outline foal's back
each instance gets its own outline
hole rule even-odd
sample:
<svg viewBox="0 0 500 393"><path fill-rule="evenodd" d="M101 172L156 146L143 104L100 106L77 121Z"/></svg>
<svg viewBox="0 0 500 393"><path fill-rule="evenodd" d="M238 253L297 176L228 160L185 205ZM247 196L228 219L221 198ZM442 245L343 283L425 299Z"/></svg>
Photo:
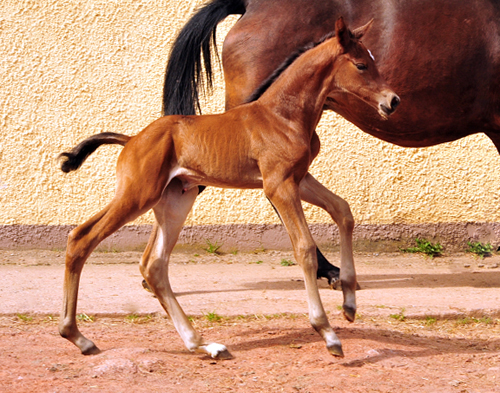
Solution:
<svg viewBox="0 0 500 393"><path fill-rule="evenodd" d="M258 142L255 137L259 134L259 124L266 123L258 120L257 112L251 109L256 105L252 103L234 109L222 114L195 116L168 116L160 119L152 125L161 129L165 136L171 138L173 144L172 171L172 176L194 185L200 184L228 188L262 188L262 177L259 169L258 160L262 149L257 146Z"/></svg>

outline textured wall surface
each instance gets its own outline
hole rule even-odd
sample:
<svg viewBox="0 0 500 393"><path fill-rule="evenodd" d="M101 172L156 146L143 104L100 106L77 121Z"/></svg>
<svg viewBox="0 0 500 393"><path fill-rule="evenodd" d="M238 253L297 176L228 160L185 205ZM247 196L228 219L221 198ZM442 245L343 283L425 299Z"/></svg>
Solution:
<svg viewBox="0 0 500 393"><path fill-rule="evenodd" d="M120 146L105 146L93 155L78 172L66 175L60 171L55 160L56 156L92 134L107 131L135 134L160 115L163 74L172 39L200 1L74 0L2 0L0 9L0 225L70 225L80 223L104 206L114 193L114 168ZM499 196L500 176L500 160L491 142L481 134L442 146L423 149L404 149L380 141L362 132L332 113L325 113L319 129L323 149L312 167L312 173L328 187L350 203L357 222L363 224L410 224L456 222L500 222ZM188 219L187 225L241 224L248 223L260 224L277 223L277 218L260 191L244 191L209 189L201 195ZM223 82L219 79L217 93L205 103L205 113L223 111ZM329 217L315 208L305 206L308 218L311 223L330 223ZM220 43L236 17L227 19L219 28ZM137 220L135 224L151 223L151 214Z"/></svg>

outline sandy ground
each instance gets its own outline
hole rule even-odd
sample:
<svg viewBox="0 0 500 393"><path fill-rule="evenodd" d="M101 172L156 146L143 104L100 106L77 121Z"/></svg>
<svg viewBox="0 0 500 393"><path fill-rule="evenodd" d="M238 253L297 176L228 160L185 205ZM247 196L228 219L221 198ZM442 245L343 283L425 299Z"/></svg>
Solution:
<svg viewBox="0 0 500 393"><path fill-rule="evenodd" d="M468 255L452 255L431 260L418 255L398 254L360 254L355 256L359 282L362 288L358 293L358 320L352 324L344 321L339 310L342 293L330 290L325 280L320 281L320 292L331 322L343 343L346 358L332 358L306 319L307 305L301 272L299 266L281 266L281 260L293 260L291 253L274 251L218 256L191 252L175 253L170 271L172 285L183 308L208 340L226 344L234 356L233 360L217 361L187 351L156 299L142 288L138 265L139 253L95 253L84 268L79 297L80 329L101 348L102 354L86 357L57 333L57 321L61 303L64 253L56 251L4 251L0 256L0 391L103 392L155 391L218 392L230 391L323 392L331 391L360 392L500 392L500 255L480 260ZM326 255L335 264L338 254Z"/></svg>

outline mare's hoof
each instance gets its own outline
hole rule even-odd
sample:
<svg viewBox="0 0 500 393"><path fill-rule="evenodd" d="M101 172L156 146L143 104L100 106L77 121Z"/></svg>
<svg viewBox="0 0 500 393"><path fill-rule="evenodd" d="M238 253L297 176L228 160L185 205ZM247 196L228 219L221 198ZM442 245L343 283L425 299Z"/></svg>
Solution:
<svg viewBox="0 0 500 393"><path fill-rule="evenodd" d="M354 322L356 314L356 309L347 306L343 306L343 313L345 318L350 322Z"/></svg>
<svg viewBox="0 0 500 393"><path fill-rule="evenodd" d="M330 284L330 288L333 290L342 290L342 286L341 281L338 277L336 280L331 282ZM361 290L359 283L356 283L356 290Z"/></svg>
<svg viewBox="0 0 500 393"><path fill-rule="evenodd" d="M329 286L333 289L336 289L337 283L339 283L339 270L329 270L329 271L318 274L318 278L324 277L327 278Z"/></svg>
<svg viewBox="0 0 500 393"><path fill-rule="evenodd" d="M339 357L344 357L344 355L341 344L334 344L336 345L327 346L328 351L334 356Z"/></svg>
<svg viewBox="0 0 500 393"><path fill-rule="evenodd" d="M339 278L338 277L335 279L329 280L329 284L331 289L334 290L341 290L342 288L341 282Z"/></svg>

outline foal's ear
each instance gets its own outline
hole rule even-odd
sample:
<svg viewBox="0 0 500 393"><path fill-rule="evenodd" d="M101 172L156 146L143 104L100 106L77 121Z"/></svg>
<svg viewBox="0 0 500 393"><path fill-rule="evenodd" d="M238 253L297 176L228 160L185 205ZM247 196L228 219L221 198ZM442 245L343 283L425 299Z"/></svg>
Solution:
<svg viewBox="0 0 500 393"><path fill-rule="evenodd" d="M361 39L371 27L373 23L374 19L372 18L368 23L363 26L356 29L352 32L353 36L357 39Z"/></svg>
<svg viewBox="0 0 500 393"><path fill-rule="evenodd" d="M336 21L335 28L335 33L338 40L341 46L345 48L347 47L351 39L351 34L348 29L344 21L343 17L341 17Z"/></svg>

